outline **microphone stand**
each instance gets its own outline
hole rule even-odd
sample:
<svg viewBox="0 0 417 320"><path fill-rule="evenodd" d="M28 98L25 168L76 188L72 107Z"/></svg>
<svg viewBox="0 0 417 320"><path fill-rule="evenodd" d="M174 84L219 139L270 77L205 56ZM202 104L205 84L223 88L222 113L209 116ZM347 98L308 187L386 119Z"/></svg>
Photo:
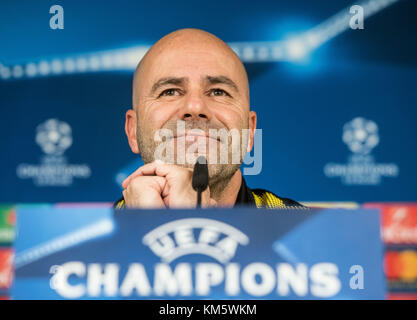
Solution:
<svg viewBox="0 0 417 320"><path fill-rule="evenodd" d="M199 189L197 191L197 208L201 208L201 197L202 191L203 190Z"/></svg>

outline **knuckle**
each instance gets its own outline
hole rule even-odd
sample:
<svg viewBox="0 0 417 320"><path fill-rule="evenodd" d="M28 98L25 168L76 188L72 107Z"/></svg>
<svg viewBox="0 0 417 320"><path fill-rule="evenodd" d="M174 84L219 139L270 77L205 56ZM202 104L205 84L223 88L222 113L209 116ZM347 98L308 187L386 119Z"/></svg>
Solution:
<svg viewBox="0 0 417 320"><path fill-rule="evenodd" d="M128 188L130 187L131 189L135 190L148 188L154 184L155 182L159 177L153 176L140 176L133 178L129 185Z"/></svg>
<svg viewBox="0 0 417 320"><path fill-rule="evenodd" d="M132 179L129 184L127 189L131 189L129 190L135 189L133 190L140 188L141 185L143 185L143 179L141 179L145 177L138 177L132 178Z"/></svg>

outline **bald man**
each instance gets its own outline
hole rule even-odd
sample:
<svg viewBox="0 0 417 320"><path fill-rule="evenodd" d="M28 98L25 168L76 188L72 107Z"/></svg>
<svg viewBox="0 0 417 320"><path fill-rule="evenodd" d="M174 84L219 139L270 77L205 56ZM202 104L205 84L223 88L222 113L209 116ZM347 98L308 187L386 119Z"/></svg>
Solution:
<svg viewBox="0 0 417 320"><path fill-rule="evenodd" d="M196 191L192 187L191 183L194 165L198 156L204 155L208 162L209 186L202 194L202 206L232 207L238 205L275 208L302 207L298 202L285 198L280 198L271 192L261 189L250 190L244 181L240 168L244 155L252 149L257 120L256 112L250 110L248 77L242 62L229 46L217 37L204 31L195 29L181 29L167 35L154 44L141 60L135 72L133 82L133 109L127 111L126 116L125 129L131 150L142 157L144 165L140 167L123 182L123 197L115 203L116 208L128 207L137 208L195 208L197 203Z"/></svg>

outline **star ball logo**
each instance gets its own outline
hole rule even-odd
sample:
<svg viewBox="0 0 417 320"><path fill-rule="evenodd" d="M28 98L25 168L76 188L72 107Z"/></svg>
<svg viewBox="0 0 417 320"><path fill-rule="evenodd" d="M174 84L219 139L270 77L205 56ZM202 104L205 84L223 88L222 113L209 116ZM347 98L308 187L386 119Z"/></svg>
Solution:
<svg viewBox="0 0 417 320"><path fill-rule="evenodd" d="M341 291L341 282L337 265L329 262L320 262L310 265L303 263L292 264L285 262L273 264L256 260L257 252L250 252L250 248L246 248L246 254L243 250L250 242L249 237L237 228L220 221L204 218L187 218L176 220L160 225L143 236L142 243L161 260L157 263L144 260L123 264L115 262L96 263L86 263L82 261L71 261L51 267L50 287L63 297L74 299L84 297L118 297L127 298L196 297L200 298L219 297L244 297L287 296L292 295L303 297L309 294L315 297L332 297ZM247 258L241 260L233 261L238 252ZM248 258L255 261L242 262ZM142 246L139 252L145 252ZM181 257L180 261L173 262Z"/></svg>
<svg viewBox="0 0 417 320"><path fill-rule="evenodd" d="M379 142L378 128L375 122L373 121L358 117L349 122L344 125L343 131L343 142L345 142L351 151L356 154L369 154L373 148L377 146Z"/></svg>
<svg viewBox="0 0 417 320"><path fill-rule="evenodd" d="M372 150L380 144L380 139L377 124L373 121L361 117L357 117L346 123L343 127L342 141L346 144L348 148L352 153L348 158L347 163L329 163L324 166L324 173L328 178L340 177L344 185L378 185L382 182L382 177L397 177L399 173L399 169L396 163L377 163L372 154Z"/></svg>
<svg viewBox="0 0 417 320"><path fill-rule="evenodd" d="M36 130L36 142L41 148L45 154L59 156L63 154L72 144L72 131L70 126L66 123L62 121L55 119L50 119L45 122L39 125Z"/></svg>
<svg viewBox="0 0 417 320"><path fill-rule="evenodd" d="M69 164L64 154L73 144L72 130L69 124L58 119L51 118L38 125L36 128L35 141L38 145L44 154L41 158L40 164L31 164L23 163L19 164L16 171L17 175L20 179L33 179L35 186L70 186L73 182L74 177L84 179L91 177L91 168L86 164Z"/></svg>

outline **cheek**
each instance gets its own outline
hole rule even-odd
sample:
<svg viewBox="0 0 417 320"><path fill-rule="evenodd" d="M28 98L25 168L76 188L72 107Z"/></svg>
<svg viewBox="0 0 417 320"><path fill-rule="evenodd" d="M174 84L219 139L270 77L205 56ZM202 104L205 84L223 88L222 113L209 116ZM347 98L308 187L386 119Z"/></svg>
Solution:
<svg viewBox="0 0 417 320"><path fill-rule="evenodd" d="M241 129L247 127L247 123L248 115L243 111L239 108L235 107L232 107L228 108L223 108L216 110L215 114L216 118L220 121L226 126L228 130L235 128Z"/></svg>
<svg viewBox="0 0 417 320"><path fill-rule="evenodd" d="M157 130L162 128L166 122L170 120L171 118L175 116L175 112L176 108L172 104L168 103L162 104L164 103L152 103L145 107L145 111L142 113L142 117L140 117L139 121L143 128L142 132L152 132L152 134Z"/></svg>

